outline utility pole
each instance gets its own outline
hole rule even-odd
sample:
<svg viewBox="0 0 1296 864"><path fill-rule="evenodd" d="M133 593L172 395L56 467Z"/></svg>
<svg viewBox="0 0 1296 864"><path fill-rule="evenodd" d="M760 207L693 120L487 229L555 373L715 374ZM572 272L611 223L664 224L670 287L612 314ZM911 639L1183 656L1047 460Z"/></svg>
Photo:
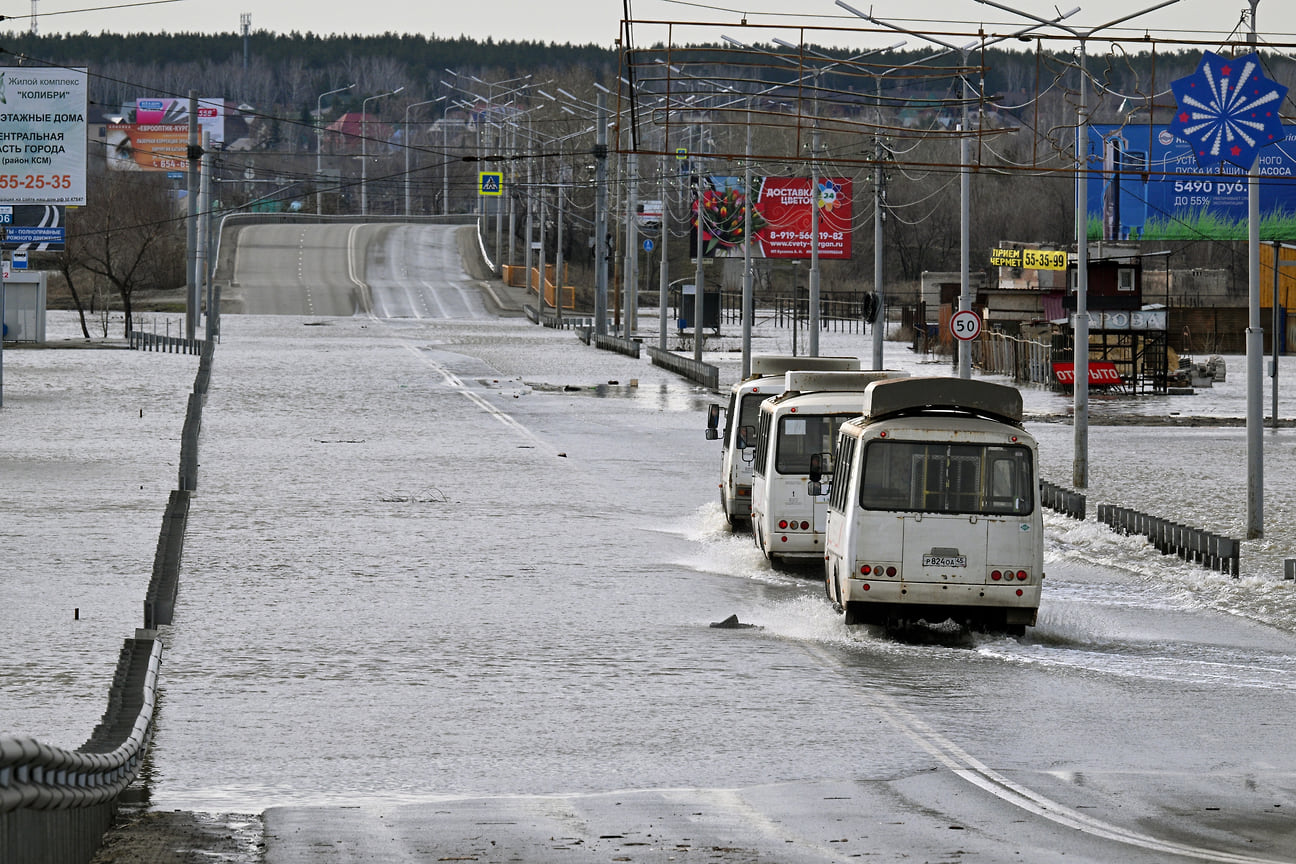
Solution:
<svg viewBox="0 0 1296 864"><path fill-rule="evenodd" d="M704 296L704 279L703 264L705 255L704 226L705 217L703 179L700 169L700 161L695 161L692 172L694 183L694 193L696 205L696 259L694 308L692 316L693 320L694 345L693 358L695 362L700 363L702 359ZM697 149L700 153L701 137L699 133Z"/></svg>
<svg viewBox="0 0 1296 864"><path fill-rule="evenodd" d="M188 161L187 184L187 203L188 207L187 238L186 338L195 339L199 313L198 276L198 198L200 183L200 159L202 151L200 144L197 105L197 91L189 90L189 113L187 157Z"/></svg>
<svg viewBox="0 0 1296 864"><path fill-rule="evenodd" d="M1248 391L1246 420L1248 481L1247 488L1247 540L1263 537L1263 425L1262 380L1263 333L1260 314L1259 195L1260 190L1259 157L1257 153L1248 173L1248 230L1249 314L1245 342ZM1259 0L1249 0L1251 9L1248 41L1252 52L1257 49L1256 13ZM1276 247L1273 262L1276 286L1280 258L1279 251ZM1276 291L1270 302L1277 308L1278 299ZM1270 336L1276 343L1279 337L1276 331Z"/></svg>
<svg viewBox="0 0 1296 864"><path fill-rule="evenodd" d="M658 348L663 352L667 350L667 309L669 301L669 276L668 253L669 221L670 208L667 187L667 176L671 166L670 157L664 154L661 158L661 173L658 186L662 209L660 226L659 273L659 333ZM663 150L669 149L664 146Z"/></svg>
<svg viewBox="0 0 1296 864"><path fill-rule="evenodd" d="M741 346L742 351L741 380L746 380L751 374L751 355L752 323L754 316L754 295L752 253L751 247L753 198L752 193L752 160L753 150L751 116L751 95L747 97L745 154L744 163L744 196L743 281L742 314L743 320Z"/></svg>
<svg viewBox="0 0 1296 864"><path fill-rule="evenodd" d="M638 172L637 153L631 152L627 156L625 250L623 280L623 294L625 301L624 334L626 339L631 339L636 329L637 295L637 265L638 251L636 243L637 231L636 211L638 196Z"/></svg>
<svg viewBox="0 0 1296 864"><path fill-rule="evenodd" d="M608 298L607 235L608 178L607 171L608 148L607 125L607 95L600 90L596 99L596 136L593 154L596 162L594 231L595 267L595 332L602 336L607 336Z"/></svg>
<svg viewBox="0 0 1296 864"><path fill-rule="evenodd" d="M818 157L821 145L821 133L818 114L819 73L816 71L814 78L815 93L813 127L811 141L811 176L810 180L811 232L810 268L808 283L808 356L819 357L819 336L820 318L819 314L820 294L819 250L820 242L820 186L818 180Z"/></svg>

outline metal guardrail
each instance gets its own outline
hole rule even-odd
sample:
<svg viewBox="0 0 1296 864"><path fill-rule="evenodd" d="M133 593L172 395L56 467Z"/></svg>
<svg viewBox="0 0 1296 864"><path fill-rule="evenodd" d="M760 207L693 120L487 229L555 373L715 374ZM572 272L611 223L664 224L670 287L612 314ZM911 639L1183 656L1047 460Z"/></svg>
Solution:
<svg viewBox="0 0 1296 864"><path fill-rule="evenodd" d="M136 778L152 737L162 643L150 638L125 639L110 695L109 708L87 742L75 751L52 747L25 736L0 736L0 861L28 864L68 864L90 860L112 822L118 797Z"/></svg>
<svg viewBox="0 0 1296 864"><path fill-rule="evenodd" d="M641 342L610 335L601 335L594 332L592 326L578 327L576 331L579 339L586 344L604 350L612 351L634 358L639 358L641 351Z"/></svg>
<svg viewBox="0 0 1296 864"><path fill-rule="evenodd" d="M167 336L133 329L128 338L129 349L157 352L199 355L202 351L206 340Z"/></svg>
<svg viewBox="0 0 1296 864"><path fill-rule="evenodd" d="M144 604L144 628L150 630L172 623L186 528L192 493L187 490L173 490L170 494L167 508L164 514L151 576Z"/></svg>
<svg viewBox="0 0 1296 864"><path fill-rule="evenodd" d="M1049 482L1041 480L1041 503L1047 507L1075 519L1083 521L1086 517L1086 500L1084 495Z"/></svg>
<svg viewBox="0 0 1296 864"><path fill-rule="evenodd" d="M182 435L179 488L171 493L163 519L152 575L144 604L144 628L125 641L109 693L108 708L86 743L74 751L51 747L27 736L0 735L0 862L30 864L87 864L102 844L104 834L111 828L120 795L137 777L151 741L162 643L155 638L157 627L172 622L191 493L196 483L198 438L201 427L201 409L206 400L214 354L214 341L172 339L164 344L195 343L201 356ZM136 331L144 341L169 339Z"/></svg>
<svg viewBox="0 0 1296 864"><path fill-rule="evenodd" d="M1125 535L1138 534L1146 536L1155 548L1163 554L1177 554L1181 559L1199 564L1237 578L1240 572L1240 541L1128 508L1101 503L1098 507L1098 520Z"/></svg>

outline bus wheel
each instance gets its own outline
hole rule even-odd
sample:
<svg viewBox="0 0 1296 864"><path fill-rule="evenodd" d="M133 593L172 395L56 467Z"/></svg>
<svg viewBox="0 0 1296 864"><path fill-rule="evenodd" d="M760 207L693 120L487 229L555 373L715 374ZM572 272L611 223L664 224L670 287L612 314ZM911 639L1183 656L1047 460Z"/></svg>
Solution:
<svg viewBox="0 0 1296 864"><path fill-rule="evenodd" d="M865 623L864 616L859 608L859 604L848 602L844 606L844 623L848 626L853 626Z"/></svg>

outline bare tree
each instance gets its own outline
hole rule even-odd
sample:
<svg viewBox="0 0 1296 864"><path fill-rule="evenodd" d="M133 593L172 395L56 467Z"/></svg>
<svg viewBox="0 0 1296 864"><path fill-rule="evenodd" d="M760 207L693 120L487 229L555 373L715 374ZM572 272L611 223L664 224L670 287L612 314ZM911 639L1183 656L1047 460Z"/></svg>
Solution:
<svg viewBox="0 0 1296 864"><path fill-rule="evenodd" d="M59 264L79 312L83 309L75 284L86 276L102 279L116 291L125 315L124 335L129 335L132 328L133 300L136 291L173 288L184 283L185 234L178 204L171 196L164 173L122 172L104 170L91 178L87 207L70 213L66 247ZM82 329L87 334L82 312Z"/></svg>

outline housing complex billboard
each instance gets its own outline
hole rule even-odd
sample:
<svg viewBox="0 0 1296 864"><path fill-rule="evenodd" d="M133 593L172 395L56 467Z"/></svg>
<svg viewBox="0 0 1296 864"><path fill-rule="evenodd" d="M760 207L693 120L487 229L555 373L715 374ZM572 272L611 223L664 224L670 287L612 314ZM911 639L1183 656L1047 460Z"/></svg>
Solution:
<svg viewBox="0 0 1296 864"><path fill-rule="evenodd" d="M84 205L86 201L87 138L87 69L81 68L45 67L4 67L0 72L0 202L13 205Z"/></svg>
<svg viewBox="0 0 1296 864"><path fill-rule="evenodd" d="M1248 234L1248 171L1225 161L1215 171L1202 170L1191 144L1175 135L1167 125L1090 125L1089 130L1089 192L1087 204L1090 239L1166 240L1209 239L1245 240ZM1283 139L1258 153L1260 183L1261 239L1296 241L1296 125L1283 125Z"/></svg>
<svg viewBox="0 0 1296 864"><path fill-rule="evenodd" d="M698 179L702 186L702 237L705 257L742 257L747 206L751 205L751 254L755 257L779 259L809 259L812 253L813 197L809 177L754 177L751 195L747 195L742 177L704 176ZM819 178L818 256L824 259L847 259L851 258L852 186L850 179ZM691 252L696 257L697 223L695 198Z"/></svg>

